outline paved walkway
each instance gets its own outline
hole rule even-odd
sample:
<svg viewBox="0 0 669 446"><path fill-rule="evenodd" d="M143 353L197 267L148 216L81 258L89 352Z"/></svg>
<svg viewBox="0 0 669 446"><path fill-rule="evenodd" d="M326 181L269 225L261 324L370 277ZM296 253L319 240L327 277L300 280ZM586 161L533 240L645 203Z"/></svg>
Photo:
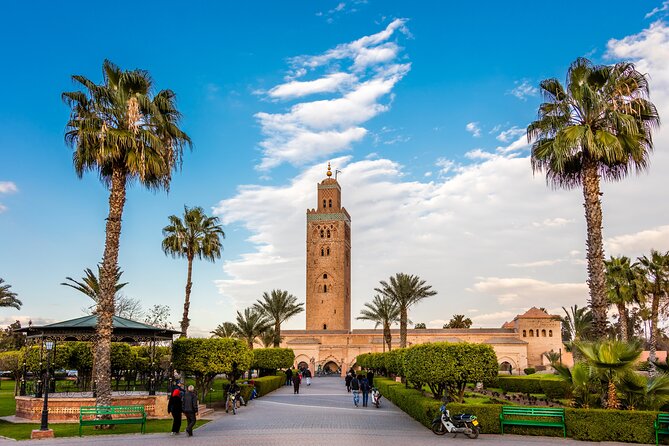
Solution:
<svg viewBox="0 0 669 446"><path fill-rule="evenodd" d="M311 386L301 386L300 395L294 395L292 388L284 387L241 408L236 415L223 415L196 430L194 437L188 438L183 433L176 438L167 434L127 435L113 435L102 437L67 438L50 440L20 442L23 444L60 445L81 445L92 444L108 446L154 446L173 445L211 446L226 445L265 446L294 445L324 446L361 444L365 446L407 446L466 444L472 446L480 444L491 444L509 446L570 445L578 446L595 445L603 446L623 443L591 443L559 438L506 435L482 435L474 441L459 434L455 439L450 435L438 437L383 398L381 408L357 408L353 406L351 394L347 394L342 379L331 377L314 379ZM16 443L0 441L2 445Z"/></svg>

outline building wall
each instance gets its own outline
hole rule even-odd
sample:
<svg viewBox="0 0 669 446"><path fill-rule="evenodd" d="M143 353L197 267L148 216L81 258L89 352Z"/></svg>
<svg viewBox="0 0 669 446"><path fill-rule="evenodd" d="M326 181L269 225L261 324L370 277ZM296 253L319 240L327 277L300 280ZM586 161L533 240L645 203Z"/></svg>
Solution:
<svg viewBox="0 0 669 446"><path fill-rule="evenodd" d="M542 365L546 363L543 353L551 351L558 352L562 349L564 350L561 338L561 323L558 319L538 318L516 318L517 334L521 340L528 342L527 349L528 363L533 366Z"/></svg>

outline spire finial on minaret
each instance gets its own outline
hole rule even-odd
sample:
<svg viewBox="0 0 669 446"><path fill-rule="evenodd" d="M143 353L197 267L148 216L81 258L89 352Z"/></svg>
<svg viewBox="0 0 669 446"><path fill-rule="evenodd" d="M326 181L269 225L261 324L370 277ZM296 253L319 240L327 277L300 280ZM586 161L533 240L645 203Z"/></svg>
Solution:
<svg viewBox="0 0 669 446"><path fill-rule="evenodd" d="M327 174L328 178L332 176L331 168L330 166L330 162L328 162L328 167Z"/></svg>

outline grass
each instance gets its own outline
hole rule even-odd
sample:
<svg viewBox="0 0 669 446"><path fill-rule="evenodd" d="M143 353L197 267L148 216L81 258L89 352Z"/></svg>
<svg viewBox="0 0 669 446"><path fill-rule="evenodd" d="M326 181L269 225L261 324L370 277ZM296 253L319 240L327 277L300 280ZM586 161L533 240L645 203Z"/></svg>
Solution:
<svg viewBox="0 0 669 446"><path fill-rule="evenodd" d="M13 380L2 380L0 386L0 416L9 416L15 414L14 387L15 383Z"/></svg>
<svg viewBox="0 0 669 446"><path fill-rule="evenodd" d="M40 424L12 423L0 420L0 430L3 436L19 440L25 440L30 439L31 430L39 429ZM83 436L90 436L140 433L140 425L114 425L112 429L96 429L92 426L83 427ZM69 437L78 436L79 432L79 425L74 423L60 424L50 423L49 427L54 430L55 437ZM146 425L146 433L167 433L171 431L172 419L167 420L147 420ZM198 420L196 424L196 428L208 422L208 420Z"/></svg>

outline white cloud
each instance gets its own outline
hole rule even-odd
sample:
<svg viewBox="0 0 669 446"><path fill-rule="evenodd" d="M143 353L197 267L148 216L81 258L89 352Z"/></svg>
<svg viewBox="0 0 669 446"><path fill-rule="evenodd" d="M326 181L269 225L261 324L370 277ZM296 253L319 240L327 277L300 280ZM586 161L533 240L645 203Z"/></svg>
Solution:
<svg viewBox="0 0 669 446"><path fill-rule="evenodd" d="M475 137L480 137L481 135L481 129L478 122L469 122L465 127L467 131L471 133Z"/></svg>
<svg viewBox="0 0 669 446"><path fill-rule="evenodd" d="M292 106L284 113L271 113L261 112L256 114L265 138L259 145L263 152L263 158L258 166L258 170L268 170L286 162L298 165L329 157L336 153L350 149L351 145L362 140L368 132L362 125L373 117L388 110L390 106L389 98L394 87L410 70L410 63L399 63L401 49L397 43L389 40L398 32L405 32L405 19L396 19L382 31L336 47L320 55L295 57L290 60L292 69L287 82L269 89L268 96L275 99L303 98L313 94L338 93L332 98L300 102ZM337 71L312 80L297 80L320 68L331 68L336 65ZM391 143L408 140L403 136L397 136ZM343 62L349 63L347 67L341 72Z"/></svg>
<svg viewBox="0 0 669 446"><path fill-rule="evenodd" d="M551 260L544 260L531 262L519 263L513 263L509 264L509 266L522 268L531 267L529 268L536 267L552 266L564 261L563 259L555 259Z"/></svg>
<svg viewBox="0 0 669 446"><path fill-rule="evenodd" d="M497 135L496 139L503 142L508 142L508 141L521 135L525 135L527 130L514 126L504 131L503 131Z"/></svg>
<svg viewBox="0 0 669 446"><path fill-rule="evenodd" d="M653 9L644 16L645 19L650 18L655 15L657 14L666 15L666 14L669 10L669 0L665 0L662 4L661 6L653 8Z"/></svg>
<svg viewBox="0 0 669 446"><path fill-rule="evenodd" d="M535 227L559 227L564 226L575 221L572 219L567 219L557 217L559 218L547 218L540 222L534 222L531 224Z"/></svg>
<svg viewBox="0 0 669 446"><path fill-rule="evenodd" d="M0 194L6 194L18 192L18 188L15 183L8 181L0 181Z"/></svg>
<svg viewBox="0 0 669 446"><path fill-rule="evenodd" d="M539 92L538 88L534 87L526 78L521 81L514 81L514 88L508 91L507 93L512 95L519 99L524 101L527 100L527 97L537 96Z"/></svg>
<svg viewBox="0 0 669 446"><path fill-rule="evenodd" d="M608 254L616 256L625 255L633 258L644 255L649 255L651 249L665 252L669 250L669 225L663 225L634 233L615 236L605 240L605 249Z"/></svg>

